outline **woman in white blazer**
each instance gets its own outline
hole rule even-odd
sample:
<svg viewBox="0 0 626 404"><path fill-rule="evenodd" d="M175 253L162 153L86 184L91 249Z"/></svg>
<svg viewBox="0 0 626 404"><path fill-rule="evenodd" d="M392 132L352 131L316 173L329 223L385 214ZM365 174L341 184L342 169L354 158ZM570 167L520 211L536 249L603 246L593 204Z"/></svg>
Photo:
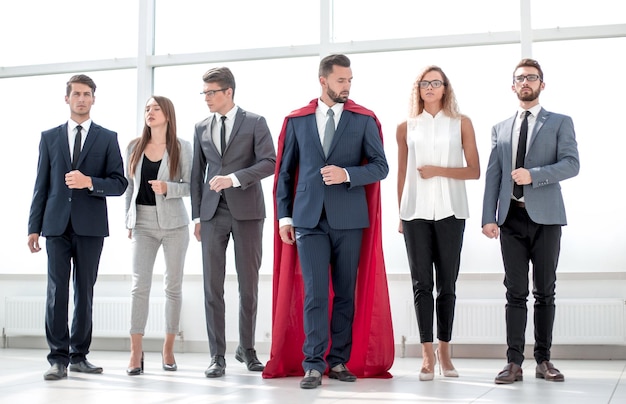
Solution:
<svg viewBox="0 0 626 404"><path fill-rule="evenodd" d="M182 281L185 258L189 240L189 217L182 198L189 196L192 155L191 143L177 137L175 111L171 100L161 96L153 96L148 100L145 110L145 125L141 136L130 143L126 151L126 176L129 183L126 193L126 224L133 247L132 262L131 321L130 335L131 341L131 352L127 375L138 375L143 373L143 356L142 341L148 316L149 300L154 264L158 250L162 245L166 265L164 277L166 302L165 309L166 328L162 354L162 366L165 371L177 371L173 350L176 334L178 333L182 300Z"/></svg>

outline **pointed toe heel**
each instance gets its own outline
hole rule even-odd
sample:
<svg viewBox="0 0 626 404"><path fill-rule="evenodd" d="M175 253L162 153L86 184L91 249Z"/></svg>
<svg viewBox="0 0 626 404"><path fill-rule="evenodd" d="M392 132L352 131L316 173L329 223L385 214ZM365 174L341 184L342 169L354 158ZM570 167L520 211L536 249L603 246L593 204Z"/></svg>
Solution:
<svg viewBox="0 0 626 404"><path fill-rule="evenodd" d="M138 375L143 374L144 370L144 352L142 352L140 367L131 368L127 368L126 372L128 376L134 376Z"/></svg>

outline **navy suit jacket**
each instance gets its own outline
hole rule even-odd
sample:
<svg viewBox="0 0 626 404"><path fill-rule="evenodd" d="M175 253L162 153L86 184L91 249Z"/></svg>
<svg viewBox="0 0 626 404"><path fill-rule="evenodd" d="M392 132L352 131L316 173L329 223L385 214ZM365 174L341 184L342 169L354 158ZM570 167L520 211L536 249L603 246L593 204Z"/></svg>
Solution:
<svg viewBox="0 0 626 404"><path fill-rule="evenodd" d="M124 174L123 163L116 133L106 129L92 122L88 133L85 139L76 169L85 175L92 177L93 191L86 189L69 189L65 183L65 174L72 170L66 123L42 133L39 148L39 158L35 185L29 218L28 234L38 233L45 237L63 235L70 220L75 234L82 236L104 237L109 235L106 196L118 196L123 194L128 184Z"/></svg>
<svg viewBox="0 0 626 404"><path fill-rule="evenodd" d="M364 186L384 179L388 173L388 166L378 128L372 117L348 111L344 108L327 157L325 157L318 132L315 114L290 118L287 124L284 146L276 192L278 218L292 217L294 227L315 228L319 221L323 207L331 229L354 229L369 227L368 208ZM351 182L328 186L324 184L320 170L325 165L334 165L347 169ZM293 193L297 174L297 187Z"/></svg>
<svg viewBox="0 0 626 404"><path fill-rule="evenodd" d="M529 216L535 223L549 225L563 225L567 224L564 204L561 192L560 181L576 176L579 171L579 157L572 119L568 116L546 111L541 107L536 120L525 159L525 168L531 172L532 183L524 186L524 199ZM482 224L495 223L502 225L506 219L510 206L513 188L512 172L512 139L516 115L495 125L492 130L492 149L486 173L486 180L483 204Z"/></svg>

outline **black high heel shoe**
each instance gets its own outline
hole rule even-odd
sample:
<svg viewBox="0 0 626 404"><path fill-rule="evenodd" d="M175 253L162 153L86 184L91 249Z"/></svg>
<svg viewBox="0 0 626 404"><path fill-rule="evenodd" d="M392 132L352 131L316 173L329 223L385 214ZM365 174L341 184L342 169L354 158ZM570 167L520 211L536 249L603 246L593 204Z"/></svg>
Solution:
<svg viewBox="0 0 626 404"><path fill-rule="evenodd" d="M177 371L177 366L176 362L175 362L171 364L166 364L164 360L163 354L161 352L162 358L162 366L163 370L168 371Z"/></svg>
<svg viewBox="0 0 626 404"><path fill-rule="evenodd" d="M126 373L130 376L134 376L142 374L144 371L144 352L142 351L141 361L140 363L140 367L132 368L127 368Z"/></svg>

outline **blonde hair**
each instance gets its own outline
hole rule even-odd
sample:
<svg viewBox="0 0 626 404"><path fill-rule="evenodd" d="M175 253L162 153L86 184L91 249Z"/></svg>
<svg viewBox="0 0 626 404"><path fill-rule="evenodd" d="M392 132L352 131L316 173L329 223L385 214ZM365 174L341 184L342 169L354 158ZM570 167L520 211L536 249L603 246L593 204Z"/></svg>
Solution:
<svg viewBox="0 0 626 404"><path fill-rule="evenodd" d="M423 112L424 106L424 101L421 97L419 83L428 72L436 71L441 74L445 91L441 100L443 113L449 117L458 118L462 116L460 112L452 86L447 76L440 67L432 65L423 69L416 79L413 85L409 106L409 117L413 118L416 117Z"/></svg>

